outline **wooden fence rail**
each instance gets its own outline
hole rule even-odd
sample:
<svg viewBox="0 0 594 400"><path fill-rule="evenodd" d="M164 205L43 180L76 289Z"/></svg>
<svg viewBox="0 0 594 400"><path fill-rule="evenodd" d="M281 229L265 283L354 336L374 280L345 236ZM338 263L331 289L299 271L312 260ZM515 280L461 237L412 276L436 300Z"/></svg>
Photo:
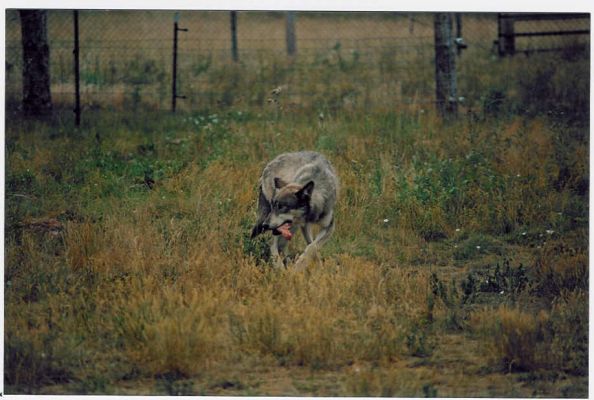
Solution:
<svg viewBox="0 0 594 400"><path fill-rule="evenodd" d="M560 30L562 29L524 32L515 32L516 27L515 23L521 21L533 21L581 19L590 19L589 14L577 13L559 13L555 14L545 13L498 13L498 37L495 42L500 56L514 55L516 52L516 38L521 37L563 36L574 35L590 35L590 29L570 29ZM544 51L549 49L532 49L530 50L522 50L523 53Z"/></svg>

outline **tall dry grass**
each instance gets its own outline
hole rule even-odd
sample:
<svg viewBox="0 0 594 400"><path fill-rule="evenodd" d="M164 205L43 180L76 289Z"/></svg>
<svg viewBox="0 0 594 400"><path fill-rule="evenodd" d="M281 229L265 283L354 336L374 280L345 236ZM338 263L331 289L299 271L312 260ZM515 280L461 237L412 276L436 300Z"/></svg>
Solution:
<svg viewBox="0 0 594 400"><path fill-rule="evenodd" d="M587 329L584 320L588 306L585 292L567 292L556 300L550 313L543 311L535 314L504 306L494 309L483 309L472 314L470 323L476 333L484 338L485 346L482 350L492 364L508 372L519 371L536 371L550 369L558 371L569 371L581 375L588 374L588 360L584 351L587 341Z"/></svg>

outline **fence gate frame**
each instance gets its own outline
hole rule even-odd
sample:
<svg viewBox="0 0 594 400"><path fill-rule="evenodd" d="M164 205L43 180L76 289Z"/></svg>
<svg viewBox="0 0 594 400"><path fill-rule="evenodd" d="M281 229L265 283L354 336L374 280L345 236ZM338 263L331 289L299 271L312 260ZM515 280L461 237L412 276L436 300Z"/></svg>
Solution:
<svg viewBox="0 0 594 400"><path fill-rule="evenodd" d="M499 56L502 57L509 55L513 55L516 53L515 38L520 37L551 36L558 36L590 34L590 29L558 30L554 31L522 32L516 33L514 25L516 21L531 21L552 20L575 19L588 19L591 17L586 13L498 13L497 18L497 25L498 31L497 38L494 43L497 47ZM528 54L534 52L556 51L561 49L537 49L535 50L522 50L521 52Z"/></svg>

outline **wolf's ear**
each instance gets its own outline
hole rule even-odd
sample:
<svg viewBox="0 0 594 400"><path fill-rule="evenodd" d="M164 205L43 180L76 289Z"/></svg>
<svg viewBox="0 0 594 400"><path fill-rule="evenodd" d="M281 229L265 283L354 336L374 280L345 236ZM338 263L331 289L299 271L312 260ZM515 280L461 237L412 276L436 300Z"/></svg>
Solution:
<svg viewBox="0 0 594 400"><path fill-rule="evenodd" d="M283 180L282 178L276 177L274 179L275 188L278 189L279 189L287 185L288 183Z"/></svg>
<svg viewBox="0 0 594 400"><path fill-rule="evenodd" d="M313 181L309 181L305 186L296 193L297 198L301 200L309 200L311 197L312 192L314 187L314 183Z"/></svg>

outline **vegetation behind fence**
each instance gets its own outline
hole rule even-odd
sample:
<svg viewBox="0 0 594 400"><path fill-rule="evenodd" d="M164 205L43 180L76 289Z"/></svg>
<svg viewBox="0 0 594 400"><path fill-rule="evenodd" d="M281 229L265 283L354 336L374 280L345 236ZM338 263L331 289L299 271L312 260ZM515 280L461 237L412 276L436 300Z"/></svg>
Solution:
<svg viewBox="0 0 594 400"><path fill-rule="evenodd" d="M370 108L426 107L434 101L434 36L433 13L295 13L296 55L287 55L286 12L237 12L237 62L233 62L230 13L219 11L183 11L178 14L179 27L188 30L178 33L178 94L186 97L176 105L184 111L222 106L256 107L275 107L281 110L300 108L328 111L337 109ZM105 107L119 109L171 109L173 26L176 13L172 11L91 11L80 11L80 48L82 109ZM518 38L518 49L557 49L555 55L532 55L528 67L524 55L505 61L497 58L498 14L487 14L462 14L459 20L460 41L469 47L458 52L457 60L460 106L472 109L482 109L489 97L498 96L493 90L506 96L514 94L519 89L511 86L510 76L548 63L560 54L569 59L589 51L589 35L531 36ZM73 108L74 96L73 48L74 44L73 12L68 10L50 10L48 17L48 33L50 44L52 93L55 104ZM17 10L8 10L6 19L7 99L9 104L20 104L22 65L19 16ZM570 20L521 21L518 31L561 30L568 25L577 29L590 26L588 17ZM486 72L494 69L501 72L487 77Z"/></svg>

